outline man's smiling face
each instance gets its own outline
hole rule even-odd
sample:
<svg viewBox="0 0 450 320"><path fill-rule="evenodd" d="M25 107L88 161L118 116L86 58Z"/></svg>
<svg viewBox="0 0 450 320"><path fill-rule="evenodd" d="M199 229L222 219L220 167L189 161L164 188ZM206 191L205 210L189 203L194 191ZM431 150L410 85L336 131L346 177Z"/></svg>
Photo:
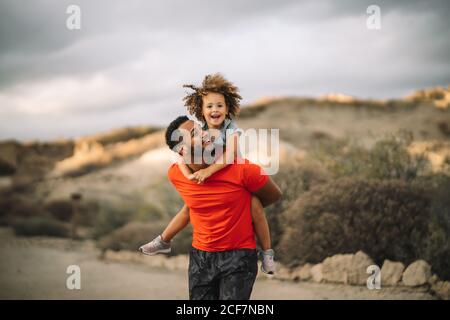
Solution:
<svg viewBox="0 0 450 320"><path fill-rule="evenodd" d="M194 156L195 149L201 147L202 151L211 144L210 138L208 132L203 130L200 125L191 120L189 120L180 125L178 129L182 132L183 140L183 148L187 148L187 150L190 150L190 154ZM184 154L182 150L180 152L181 155L186 155Z"/></svg>

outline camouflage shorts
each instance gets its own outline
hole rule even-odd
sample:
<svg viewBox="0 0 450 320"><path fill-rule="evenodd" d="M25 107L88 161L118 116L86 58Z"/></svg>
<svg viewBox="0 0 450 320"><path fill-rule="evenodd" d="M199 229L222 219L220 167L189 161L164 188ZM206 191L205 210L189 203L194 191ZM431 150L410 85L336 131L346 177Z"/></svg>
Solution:
<svg viewBox="0 0 450 320"><path fill-rule="evenodd" d="M189 299L194 300L249 300L257 273L257 253L255 249L239 249L220 252L208 252L191 248L189 258Z"/></svg>

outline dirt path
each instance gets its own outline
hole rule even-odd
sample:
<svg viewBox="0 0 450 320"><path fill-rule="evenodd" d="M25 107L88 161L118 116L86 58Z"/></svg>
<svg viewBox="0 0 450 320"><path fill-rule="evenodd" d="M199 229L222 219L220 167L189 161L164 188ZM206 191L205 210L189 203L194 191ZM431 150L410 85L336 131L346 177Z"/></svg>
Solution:
<svg viewBox="0 0 450 320"><path fill-rule="evenodd" d="M16 238L2 230L0 237L0 299L188 299L187 276L187 271L170 271L160 268L153 268L139 264L114 262L110 263L98 259L98 252L92 243L71 242L70 240L41 238L35 239ZM379 290L371 291L364 287L358 287L329 284L299 283L262 278L257 278L251 299L434 299L429 293L403 288L383 288ZM66 288L66 280L68 276L66 270L69 265L78 265L81 269L81 290L70 290Z"/></svg>

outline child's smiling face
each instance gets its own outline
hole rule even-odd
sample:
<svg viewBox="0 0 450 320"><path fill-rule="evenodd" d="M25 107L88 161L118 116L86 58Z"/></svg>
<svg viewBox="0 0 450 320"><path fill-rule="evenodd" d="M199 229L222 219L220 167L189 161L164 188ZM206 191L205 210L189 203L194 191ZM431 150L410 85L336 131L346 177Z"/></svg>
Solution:
<svg viewBox="0 0 450 320"><path fill-rule="evenodd" d="M208 125L209 128L219 129L225 119L228 112L228 109L226 105L224 95L220 93L211 92L202 97L203 101L202 110L203 116Z"/></svg>

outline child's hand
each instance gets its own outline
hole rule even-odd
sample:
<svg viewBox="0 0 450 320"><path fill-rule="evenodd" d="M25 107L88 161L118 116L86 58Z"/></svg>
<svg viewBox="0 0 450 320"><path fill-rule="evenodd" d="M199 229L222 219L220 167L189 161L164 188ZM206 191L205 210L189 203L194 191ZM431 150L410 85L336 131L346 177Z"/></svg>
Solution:
<svg viewBox="0 0 450 320"><path fill-rule="evenodd" d="M204 183L204 182L207 178L211 176L211 172L207 169L201 169L196 172L190 175L189 178L191 180L196 180L198 184Z"/></svg>

